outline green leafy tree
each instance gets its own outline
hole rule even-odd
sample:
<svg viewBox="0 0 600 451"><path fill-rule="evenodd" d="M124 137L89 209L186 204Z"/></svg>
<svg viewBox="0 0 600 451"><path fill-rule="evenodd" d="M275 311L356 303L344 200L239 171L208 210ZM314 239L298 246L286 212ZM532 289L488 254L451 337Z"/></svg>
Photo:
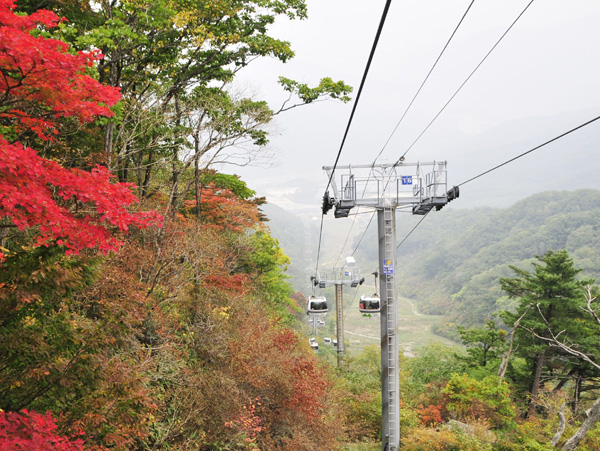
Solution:
<svg viewBox="0 0 600 451"><path fill-rule="evenodd" d="M469 363L473 365L477 365L485 368L491 360L498 358L505 348L507 332L498 328L493 320L485 322L484 328L466 328L461 326L457 326L457 330L463 343L467 348L467 352L469 356Z"/></svg>
<svg viewBox="0 0 600 451"><path fill-rule="evenodd" d="M270 235L269 230L257 230L239 242L245 250L245 257L240 260L240 264L236 270L251 275L256 287L255 295L260 297L272 312L278 315L287 323L291 322L297 309L296 304L291 298L292 290L286 271L290 261L279 245L278 240Z"/></svg>
<svg viewBox="0 0 600 451"><path fill-rule="evenodd" d="M591 348L585 340L580 342L574 341L567 335L563 335L564 329L558 332L554 330L540 311L540 315L546 324L547 328L547 334L542 336L535 333L536 337L567 354L573 356L591 366L597 370L600 370L600 365L598 362L598 352L595 346ZM585 439L588 433L596 424L600 419L600 398L597 398L586 412L586 417L581 424L579 428L565 443L560 450L565 451L571 451L577 448L581 442ZM590 325L592 329L592 334L597 338L598 327L600 324L600 318L597 299L599 294L598 287L594 287L587 285L584 296L586 301L586 305L580 308L590 320ZM564 415L559 415L561 420L559 428L552 441L552 445L556 446L565 430L565 420ZM592 348L595 352L589 352Z"/></svg>
<svg viewBox="0 0 600 451"><path fill-rule="evenodd" d="M504 311L501 316L507 325L511 326L525 313L515 333L514 342L517 347L516 354L526 359L529 365L530 372L525 381L532 398L530 413L535 407L535 399L539 392L542 372L547 366L561 354L558 350L550 348L544 341L535 336L547 337L549 328L553 330L562 330L573 339L581 338L585 332L582 328L582 312L580 308L585 304L582 288L591 282L575 279L580 270L575 268L574 263L565 250L549 251L542 256L537 256L538 262L532 263L535 269L533 273L515 267L511 267L518 277L500 279L500 283L504 291L512 298L520 301L515 312Z"/></svg>
<svg viewBox="0 0 600 451"><path fill-rule="evenodd" d="M496 427L505 427L514 423L515 409L511 402L509 385L504 382L499 382L496 377L490 376L478 381L465 374L453 374L443 391L449 398L447 408L451 415L458 419L463 420L470 417L477 419L487 419Z"/></svg>
<svg viewBox="0 0 600 451"><path fill-rule="evenodd" d="M343 381L348 391L343 399L347 416L351 423L349 435L356 440L375 439L380 435L381 427L381 357L379 348L375 346L366 346L359 356L353 357L349 356L344 359L344 364L340 371L344 377Z"/></svg>
<svg viewBox="0 0 600 451"><path fill-rule="evenodd" d="M410 372L410 378L414 384L420 385L435 384L442 384L449 379L452 374L458 372L463 372L465 365L464 361L465 356L461 354L461 350L456 346L449 346L440 342L434 342L422 347L417 357L412 358L407 361L407 367Z"/></svg>

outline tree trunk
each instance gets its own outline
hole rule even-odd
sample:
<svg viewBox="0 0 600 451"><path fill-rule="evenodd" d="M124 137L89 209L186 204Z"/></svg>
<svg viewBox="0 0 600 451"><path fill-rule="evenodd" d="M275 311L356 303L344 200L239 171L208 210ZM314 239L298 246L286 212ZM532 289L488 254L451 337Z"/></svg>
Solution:
<svg viewBox="0 0 600 451"><path fill-rule="evenodd" d="M545 351L544 353L539 354L537 358L534 370L532 386L530 391L531 395L531 400L528 412L529 417L535 413L537 397L539 392L539 388L540 384L542 371L545 364L546 358Z"/></svg>
<svg viewBox="0 0 600 451"><path fill-rule="evenodd" d="M507 370L511 354L512 354L515 334L517 329L519 326L521 321L527 313L531 307L531 305L529 305L522 314L513 325L513 329L510 335L511 336L510 340L510 344L509 348L507 352L503 354L501 363L498 371L498 375L501 383L503 379Z"/></svg>
<svg viewBox="0 0 600 451"><path fill-rule="evenodd" d="M575 449L585 437L589 429L594 426L596 422L600 419L600 397L594 403L587 413L587 418L582 424L578 431L569 439L561 449L563 451L570 451Z"/></svg>
<svg viewBox="0 0 600 451"><path fill-rule="evenodd" d="M113 140L115 123L108 123L105 128L104 137L104 145L106 157L107 164L110 169L113 170L112 165Z"/></svg>
<svg viewBox="0 0 600 451"><path fill-rule="evenodd" d="M201 216L201 198L199 176L200 176L199 163L199 140L197 136L194 136L194 147L195 151L194 156L194 188L196 204L196 211L197 225L198 227L200 222Z"/></svg>
<svg viewBox="0 0 600 451"><path fill-rule="evenodd" d="M566 422L564 414L565 403L563 403L558 413L557 414L559 418L559 424L558 429L556 433L551 442L552 446L556 447L558 442L562 436L564 432L566 424Z"/></svg>
<svg viewBox="0 0 600 451"><path fill-rule="evenodd" d="M557 385L556 385L553 390L553 394L558 392L563 388L565 384L571 380L571 376L576 373L575 369L571 369L563 379L559 381Z"/></svg>
<svg viewBox="0 0 600 451"><path fill-rule="evenodd" d="M154 153L151 149L148 153L147 163L146 165L143 183L142 182L142 187L143 197L147 197L149 194L149 187L150 181L152 174L152 169Z"/></svg>
<svg viewBox="0 0 600 451"><path fill-rule="evenodd" d="M582 385L583 377L579 374L578 374L575 379L575 383L573 400L571 404L571 409L575 415L577 412L578 407L579 409L579 404L581 396Z"/></svg>

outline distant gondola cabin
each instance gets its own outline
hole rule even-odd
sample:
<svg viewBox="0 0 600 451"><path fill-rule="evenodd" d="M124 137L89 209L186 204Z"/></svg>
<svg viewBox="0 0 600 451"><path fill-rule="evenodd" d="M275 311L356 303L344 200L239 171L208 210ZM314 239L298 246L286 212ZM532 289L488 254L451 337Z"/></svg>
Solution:
<svg viewBox="0 0 600 451"><path fill-rule="evenodd" d="M360 299L359 306L359 311L363 313L378 313L381 309L379 296L376 294L371 295L362 295Z"/></svg>
<svg viewBox="0 0 600 451"><path fill-rule="evenodd" d="M322 296L310 296L308 300L307 313L327 313L328 309L326 298Z"/></svg>

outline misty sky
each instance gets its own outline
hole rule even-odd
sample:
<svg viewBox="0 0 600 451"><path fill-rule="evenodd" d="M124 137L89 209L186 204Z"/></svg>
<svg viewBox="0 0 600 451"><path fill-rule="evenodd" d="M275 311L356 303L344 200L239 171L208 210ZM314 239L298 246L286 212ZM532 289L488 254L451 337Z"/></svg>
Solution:
<svg viewBox="0 0 600 451"><path fill-rule="evenodd" d="M447 160L449 185L456 184L560 134L600 114L600 26L600 2L596 0L536 0L431 127L406 155L407 161ZM370 164L380 151L471 1L467 0L397 0L393 3L339 164ZM275 110L287 97L275 84L279 74L313 85L326 75L354 86L356 95L385 1L308 0L309 18L304 21L279 20L272 29L273 36L290 41L297 56L286 65L272 60L256 61L242 73L240 85L253 91L257 98L266 98ZM229 168L225 171L238 173L251 187L266 196L283 186L293 190L303 183L321 195L328 181L321 168L334 162L353 105L330 101L291 110L278 118L271 139L271 150L277 161L275 168ZM392 162L404 153L529 2L529 0L476 0L425 87L383 152L383 161ZM599 188L596 174L600 161L595 145L600 137L600 120L582 131L540 150L465 187L455 208L485 204L486 196L511 200L549 189Z"/></svg>

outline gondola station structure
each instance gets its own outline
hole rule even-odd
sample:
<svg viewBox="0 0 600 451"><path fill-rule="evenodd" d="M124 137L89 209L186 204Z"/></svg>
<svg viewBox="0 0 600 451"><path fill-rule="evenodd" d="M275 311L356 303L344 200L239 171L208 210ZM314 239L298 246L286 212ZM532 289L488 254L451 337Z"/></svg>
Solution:
<svg viewBox="0 0 600 451"><path fill-rule="evenodd" d="M410 208L414 215L425 215L434 210L440 210L449 202L459 196L459 187L447 188L447 161L406 163L402 157L394 164L378 164L339 166L327 166L323 167L328 176L333 193L326 192L323 198L322 210L325 215L333 208L335 218L346 218L356 206L376 209L378 226L379 266L378 271L380 275L379 290L381 349L382 420L382 450L398 451L400 443L399 404L400 403L399 374L398 312L395 274L396 262L395 209L400 208ZM363 308L369 303L369 308L375 306L375 298L364 298ZM338 347L343 345L338 337ZM338 176L339 184L335 182Z"/></svg>

